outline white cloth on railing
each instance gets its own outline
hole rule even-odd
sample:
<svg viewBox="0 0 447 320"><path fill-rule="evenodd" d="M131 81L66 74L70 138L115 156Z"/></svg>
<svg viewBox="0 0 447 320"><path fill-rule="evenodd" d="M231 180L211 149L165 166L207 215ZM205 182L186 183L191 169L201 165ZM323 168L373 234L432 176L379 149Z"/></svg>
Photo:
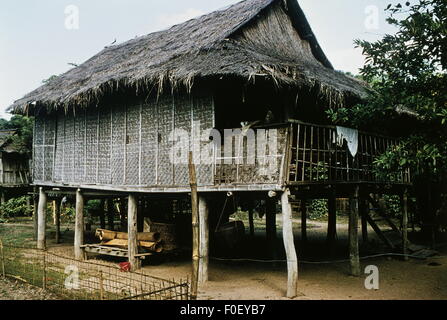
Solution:
<svg viewBox="0 0 447 320"><path fill-rule="evenodd" d="M355 157L358 151L358 130L356 129L349 128L338 126L336 127L337 131L337 135L336 142L341 148L344 144L345 139L346 140L348 145L348 148L353 158L354 157Z"/></svg>

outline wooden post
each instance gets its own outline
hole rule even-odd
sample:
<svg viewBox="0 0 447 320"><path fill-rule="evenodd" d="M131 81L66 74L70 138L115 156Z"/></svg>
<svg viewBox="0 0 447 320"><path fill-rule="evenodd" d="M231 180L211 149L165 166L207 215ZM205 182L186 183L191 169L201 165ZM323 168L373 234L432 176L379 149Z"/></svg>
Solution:
<svg viewBox="0 0 447 320"><path fill-rule="evenodd" d="M2 274L4 278L6 277L5 264L5 259L3 243L2 242L0 238L0 250L2 266Z"/></svg>
<svg viewBox="0 0 447 320"><path fill-rule="evenodd" d="M42 278L42 289L45 290L46 290L47 279L46 272L47 265L46 258L46 254L47 253L43 252L43 261Z"/></svg>
<svg viewBox="0 0 447 320"><path fill-rule="evenodd" d="M359 186L355 186L355 189L352 196L351 195L350 204L349 231L349 242L350 260L350 264L351 274L354 276L360 276L360 261L359 257L358 234L358 227L359 205L358 203L359 199Z"/></svg>
<svg viewBox="0 0 447 320"><path fill-rule="evenodd" d="M200 237L199 244L200 248L199 255L199 265L198 284L201 285L207 282L209 277L208 276L209 254L209 208L208 204L207 199L200 195L199 200L199 229Z"/></svg>
<svg viewBox="0 0 447 320"><path fill-rule="evenodd" d="M362 240L364 244L368 243L368 227L367 216L369 213L369 205L366 199L360 198L359 201L359 209L361 218L362 232Z"/></svg>
<svg viewBox="0 0 447 320"><path fill-rule="evenodd" d="M120 214L120 221L121 231L124 232L127 230L126 222L125 207L125 199L121 197L119 206Z"/></svg>
<svg viewBox="0 0 447 320"><path fill-rule="evenodd" d="M33 219L34 233L33 235L35 240L37 241L38 227L38 197L37 188L34 188L33 197Z"/></svg>
<svg viewBox="0 0 447 320"><path fill-rule="evenodd" d="M334 248L337 236L336 226L337 224L336 200L336 194L334 189L330 193L328 201L328 225L327 238L327 242L330 248L332 249Z"/></svg>
<svg viewBox="0 0 447 320"><path fill-rule="evenodd" d="M289 199L290 191L287 189L282 195L281 199L283 219L283 238L287 259L288 278L287 295L288 298L293 298L297 296L298 284L298 262L297 255L294 242L291 204L290 206Z"/></svg>
<svg viewBox="0 0 447 320"><path fill-rule="evenodd" d="M57 204L56 200L53 200L52 203L52 209L53 221L53 225L56 226L56 210L57 210L56 208Z"/></svg>
<svg viewBox="0 0 447 320"><path fill-rule="evenodd" d="M302 197L300 206L301 216L301 239L303 242L307 242L307 200L303 198Z"/></svg>
<svg viewBox="0 0 447 320"><path fill-rule="evenodd" d="M39 189L39 194L38 215L38 222L37 243L37 248L43 250L47 249L46 248L46 222L47 200L47 196L42 187L40 188Z"/></svg>
<svg viewBox="0 0 447 320"><path fill-rule="evenodd" d="M103 272L101 269L99 272L100 291L100 300L104 300L104 283Z"/></svg>
<svg viewBox="0 0 447 320"><path fill-rule="evenodd" d="M191 291L191 299L197 299L198 286L199 266L199 244L200 240L199 227L199 215L197 186L196 173L195 167L193 163L193 155L191 151L189 154L189 177L191 189L191 201L192 223L192 232L193 236L192 247L192 268Z"/></svg>
<svg viewBox="0 0 447 320"><path fill-rule="evenodd" d="M254 237L255 230L254 227L254 215L253 208L250 208L248 212L249 216L249 220L250 234L251 237Z"/></svg>
<svg viewBox="0 0 447 320"><path fill-rule="evenodd" d="M60 207L61 205L56 201L54 201L53 206L54 206L53 211L54 209L56 230L55 239L56 243L59 244L60 242Z"/></svg>
<svg viewBox="0 0 447 320"><path fill-rule="evenodd" d="M404 260L407 261L409 260L408 253L408 193L407 189L405 189L402 195L402 200L401 198L402 204L402 245L404 257Z"/></svg>
<svg viewBox="0 0 447 320"><path fill-rule="evenodd" d="M84 253L82 247L81 247L84 243L84 197L82 194L80 188L76 192L76 206L75 211L76 209L75 229L74 246L75 259L80 260L84 260Z"/></svg>
<svg viewBox="0 0 447 320"><path fill-rule="evenodd" d="M100 212L99 210L100 225L101 229L105 229L106 228L105 211L105 201L103 198L100 202Z"/></svg>
<svg viewBox="0 0 447 320"><path fill-rule="evenodd" d="M277 233L276 220L276 200L272 198L268 198L266 205L266 234L267 246L269 249L270 255L273 259L277 259L276 250Z"/></svg>
<svg viewBox="0 0 447 320"><path fill-rule="evenodd" d="M114 231L114 212L113 199L108 199L107 202L107 215L108 229L112 231Z"/></svg>
<svg viewBox="0 0 447 320"><path fill-rule="evenodd" d="M128 259L131 265L131 270L136 270L140 268L139 260L137 256L138 252L138 248L137 233L138 235L137 226L137 217L138 207L137 200L135 195L130 194L128 200L128 218L127 216L128 223Z"/></svg>

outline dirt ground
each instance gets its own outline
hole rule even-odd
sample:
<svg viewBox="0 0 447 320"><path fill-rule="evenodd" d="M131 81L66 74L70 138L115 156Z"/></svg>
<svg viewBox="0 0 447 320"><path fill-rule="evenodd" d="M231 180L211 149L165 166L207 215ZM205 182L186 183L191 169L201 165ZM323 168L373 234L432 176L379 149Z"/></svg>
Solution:
<svg viewBox="0 0 447 320"><path fill-rule="evenodd" d="M57 297L39 288L34 287L23 283L17 280L6 279L4 278L0 278L0 300L56 300Z"/></svg>
<svg viewBox="0 0 447 320"><path fill-rule="evenodd" d="M295 221L296 246L299 258L299 295L295 300L440 300L447 299L447 246L440 244L437 248L440 255L423 260L414 258L404 262L400 256L385 256L361 259L362 276L358 277L349 276L349 264L346 260L349 256L347 249L347 223L337 224L337 246L331 250L327 248L325 241L327 226L325 222L308 222L308 241L305 245L300 239L299 222ZM284 299L287 281L287 272L280 230L278 227L278 239L275 245L276 256L271 255L271 244L266 243L264 230L258 230L254 238L247 236L247 240L241 246L240 250L232 256L223 258L212 254L209 269L209 282L200 288L199 299L204 300L280 300ZM154 260L144 265L145 272L157 277L180 280L190 276L191 262L190 254L186 251L183 255L169 256L159 260ZM370 229L370 243L366 246L360 241L360 252L362 257L387 253ZM362 273L368 265L377 266L379 271L379 290L367 290L364 283L367 275ZM49 241L49 251L67 255L73 255L73 247L67 234L64 244L56 245ZM106 262L116 264L121 261L106 258ZM0 297L10 289L3 289L4 283L0 290ZM104 261L104 257L97 257L98 261ZM264 262L272 259L277 262ZM277 225L281 225L280 218Z"/></svg>

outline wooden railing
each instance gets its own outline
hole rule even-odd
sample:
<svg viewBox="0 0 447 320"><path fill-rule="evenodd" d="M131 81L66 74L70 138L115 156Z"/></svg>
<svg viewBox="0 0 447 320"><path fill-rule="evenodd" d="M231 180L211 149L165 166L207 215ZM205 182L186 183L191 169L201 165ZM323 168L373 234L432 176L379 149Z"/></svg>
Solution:
<svg viewBox="0 0 447 320"><path fill-rule="evenodd" d="M337 142L337 128L334 126L326 126L310 124L295 120L292 120L292 136L290 140L290 147L289 152L290 156L289 177L289 183L330 182L369 182L392 183L406 184L411 183L411 178L409 170L392 175L387 175L385 179L374 170L374 161L381 155L398 144L398 140L392 138L360 131L358 133L358 150L355 157L352 156L345 141L343 146L339 146Z"/></svg>
<svg viewBox="0 0 447 320"><path fill-rule="evenodd" d="M28 171L24 170L21 170L17 171L0 171L0 175L1 179L0 184L6 186L11 186L26 185L30 183L30 175Z"/></svg>

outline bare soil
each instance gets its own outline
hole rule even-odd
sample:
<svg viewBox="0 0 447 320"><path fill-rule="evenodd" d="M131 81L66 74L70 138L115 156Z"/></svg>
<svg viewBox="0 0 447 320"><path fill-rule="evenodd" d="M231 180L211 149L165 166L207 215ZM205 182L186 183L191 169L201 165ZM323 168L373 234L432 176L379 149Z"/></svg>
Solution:
<svg viewBox="0 0 447 320"><path fill-rule="evenodd" d="M345 222L337 225L338 238L336 247L329 251L325 242L327 226L325 222L308 222L308 241L306 245L300 240L299 221L296 221L295 238L300 262L299 267L299 295L295 300L447 300L447 246L438 245L439 255L425 260L411 258L409 261L403 261L401 257L378 257L361 259L362 274L367 266L374 265L379 268L379 290L366 290L365 285L366 273L358 277L349 276L349 264L346 260L349 256L347 249L347 226ZM270 255L272 244L266 243L264 230L258 230L254 238L247 236L247 240L234 255L224 257L212 254L209 269L209 282L199 290L199 300L279 300L284 299L287 280L287 272L281 236L281 231L278 227L278 241L273 245L276 249L276 256ZM144 265L144 271L155 277L180 280L190 276L191 268L191 260L189 251L179 255L156 258ZM374 233L370 230L370 242L367 246L360 241L360 250L362 258L388 252L381 245ZM68 255L73 255L73 247L67 233L64 244L58 245L50 244L50 251ZM122 260L103 257L96 257L116 265ZM272 259L278 262L264 262ZM0 289L0 298L2 293L6 289ZM277 225L281 225L280 216Z"/></svg>
<svg viewBox="0 0 447 320"><path fill-rule="evenodd" d="M0 300L57 300L57 297L41 289L24 283L20 281L0 277Z"/></svg>

